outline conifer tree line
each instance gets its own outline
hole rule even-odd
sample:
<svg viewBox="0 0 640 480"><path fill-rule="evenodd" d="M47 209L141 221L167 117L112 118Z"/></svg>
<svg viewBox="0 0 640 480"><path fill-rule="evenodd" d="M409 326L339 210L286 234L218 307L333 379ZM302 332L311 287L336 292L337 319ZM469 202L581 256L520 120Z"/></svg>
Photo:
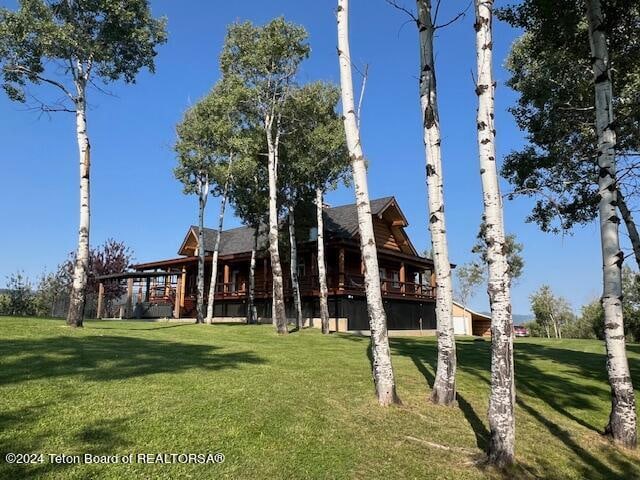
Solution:
<svg viewBox="0 0 640 480"><path fill-rule="evenodd" d="M396 0L386 2L409 16L416 27L416 108L420 108L428 214L423 225L429 231L436 286L437 356L430 401L446 408L457 408L456 349L453 326L453 282L447 237L446 190L453 180L444 178L446 129L453 128L440 122L437 78L438 29L459 27L467 13L473 20L475 63L469 88L477 96L476 124L477 162L467 167L477 170L483 208L476 250L482 265L465 273L469 286L485 275L491 315L491 366L488 423L487 461L502 468L516 462L516 399L511 288L522 268L517 255L520 247L504 228L504 195L500 187L500 173L513 186L505 198L525 195L537 199L528 221L536 222L543 231L568 231L575 226L598 220L601 243L603 335L607 353L605 366L611 391L611 413L603 432L624 448L637 446L635 398L626 354L623 297L623 260L619 230L623 223L640 267L640 240L632 214L638 196L640 123L640 4L633 0L528 0L496 9L493 0L473 0L472 14L464 9L452 19L439 18L441 0L416 0L416 6ZM368 184L366 150L361 137L359 97L349 36L361 34L350 30L350 0L337 0L336 22L339 86L324 81L302 82L300 72L311 52L306 29L281 17L261 25L240 21L229 26L219 58L220 77L210 91L186 111L176 129L174 174L186 193L197 198L198 228L197 323L213 323L220 239L228 206L253 233L247 323L256 323L255 268L258 252L266 248L271 268L271 318L277 335L289 335L289 325L304 329L297 263L301 218L317 227L317 253L322 333L329 334L323 216L324 194L345 182L353 185L370 329L372 376L377 401L382 407L401 403L394 371L382 295ZM78 246L74 261L68 325L81 328L89 267L91 152L86 103L94 81L134 83L140 69L154 70L157 47L166 41L165 20L153 18L147 0L44 1L21 0L17 10L0 9L0 56L4 90L13 101L34 103L41 111L75 114L80 182ZM524 32L512 47L506 65L512 77L506 83L520 95L511 111L518 126L527 134L528 144L501 160L497 153L496 97L501 91L494 75L495 16ZM204 231L208 200L212 195L219 198L209 291L205 291ZM562 327L542 294L536 306L560 338ZM62 99L44 103L28 91L35 85L60 93ZM293 289L294 318L289 320L285 307L285 277Z"/></svg>

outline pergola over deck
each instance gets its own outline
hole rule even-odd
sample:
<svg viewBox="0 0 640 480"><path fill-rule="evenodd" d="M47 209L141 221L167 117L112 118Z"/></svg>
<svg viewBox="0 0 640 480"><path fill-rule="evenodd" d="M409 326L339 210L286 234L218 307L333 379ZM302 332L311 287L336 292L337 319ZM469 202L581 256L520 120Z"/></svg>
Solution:
<svg viewBox="0 0 640 480"><path fill-rule="evenodd" d="M120 306L119 318L131 318L135 316L134 305L134 293L137 287L138 291L136 305L151 304L173 305L173 317L179 316L180 283L178 277L181 271L159 270L153 271L130 271L100 276L95 279L99 282L97 309L97 318L102 318L104 313L104 302L105 284L111 282L121 283L126 281L126 294L124 304Z"/></svg>

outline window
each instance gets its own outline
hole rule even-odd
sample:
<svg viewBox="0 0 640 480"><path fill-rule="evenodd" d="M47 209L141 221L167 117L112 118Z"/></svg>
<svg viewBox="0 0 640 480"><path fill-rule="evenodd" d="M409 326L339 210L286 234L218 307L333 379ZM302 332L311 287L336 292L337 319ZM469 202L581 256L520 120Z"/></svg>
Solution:
<svg viewBox="0 0 640 480"><path fill-rule="evenodd" d="M399 288L401 287L399 279L399 273L398 271L393 271L392 274L393 285L392 283L393 288Z"/></svg>
<svg viewBox="0 0 640 480"><path fill-rule="evenodd" d="M306 267L304 261L300 261L298 264L297 269L297 273L299 278L305 277L306 275Z"/></svg>

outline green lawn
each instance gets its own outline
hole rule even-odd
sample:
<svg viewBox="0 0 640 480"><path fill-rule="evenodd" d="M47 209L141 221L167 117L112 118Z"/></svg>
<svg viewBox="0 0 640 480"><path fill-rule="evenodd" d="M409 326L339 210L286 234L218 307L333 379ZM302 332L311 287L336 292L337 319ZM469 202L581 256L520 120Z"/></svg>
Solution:
<svg viewBox="0 0 640 480"><path fill-rule="evenodd" d="M338 334L324 337L318 331L304 331L279 339L270 326L216 326L104 321L90 321L80 331L65 328L62 321L1 318L0 327L0 479L39 478L271 478L437 478L460 479L484 478L623 479L640 478L640 455L613 447L597 433L606 423L609 406L602 343L594 341L525 339L516 341L517 408L517 469L502 475L484 468L480 461L487 437L486 416L488 397L489 342L464 339L459 341L459 408L435 407L426 401L433 376L436 347L434 338L392 339L393 359L403 407L380 408L375 403L367 354L368 339ZM49 463L16 466L4 463L5 452L125 454L224 452L225 463L204 465L178 464L56 465ZM635 384L640 388L640 345L628 346Z"/></svg>

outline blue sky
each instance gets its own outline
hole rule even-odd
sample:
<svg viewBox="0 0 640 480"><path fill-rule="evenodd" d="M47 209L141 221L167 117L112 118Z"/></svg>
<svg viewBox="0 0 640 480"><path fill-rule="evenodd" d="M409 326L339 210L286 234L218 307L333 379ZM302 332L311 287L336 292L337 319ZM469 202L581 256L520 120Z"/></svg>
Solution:
<svg viewBox="0 0 640 480"><path fill-rule="evenodd" d="M153 0L153 12L168 17L168 43L160 48L155 76L143 71L135 85L110 84L111 96L92 90L88 123L92 146L92 245L98 245L111 236L132 246L139 261L174 257L188 225L197 222L197 201L182 194L179 183L173 179L175 126L185 109L209 90L219 76L217 60L228 23L248 19L261 24L280 14L308 28L313 55L301 66L300 82L320 79L340 83L336 52L335 1L247 0L242 2ZM383 0L351 0L351 48L354 62L371 65L362 114L362 140L369 163L369 186L372 197L395 195L410 222L408 232L419 250L428 248L424 159L417 88L418 45L415 26ZM0 220L4 233L0 242L0 285L6 276L19 269L34 277L45 268L52 269L76 246L78 189L77 154L73 115L64 113L40 116L0 96L0 132L4 132L0 160L2 166ZM464 19L438 33L436 48L445 176L445 190L451 261L459 264L469 261L482 210L475 124L476 101L471 74L475 66L472 10ZM535 225L524 223L532 201L524 199L504 203L506 228L524 244L525 274L513 289L514 313L529 313L528 296L544 282L577 307L600 295L601 265L599 235L595 224L576 230L572 236L557 236L541 233ZM501 66L517 32L497 22L494 37L497 87L497 140L499 159L524 141L507 109L517 97L503 85L509 76ZM326 197L334 205L353 202L351 189L341 188ZM468 4L466 0L444 2L441 19L448 19ZM474 309L487 310L489 304L483 287L470 303ZM218 204L215 198L208 205L208 224L214 225ZM230 214L226 217L226 227L238 226L239 221ZM13 8L17 2L3 0L0 4Z"/></svg>

